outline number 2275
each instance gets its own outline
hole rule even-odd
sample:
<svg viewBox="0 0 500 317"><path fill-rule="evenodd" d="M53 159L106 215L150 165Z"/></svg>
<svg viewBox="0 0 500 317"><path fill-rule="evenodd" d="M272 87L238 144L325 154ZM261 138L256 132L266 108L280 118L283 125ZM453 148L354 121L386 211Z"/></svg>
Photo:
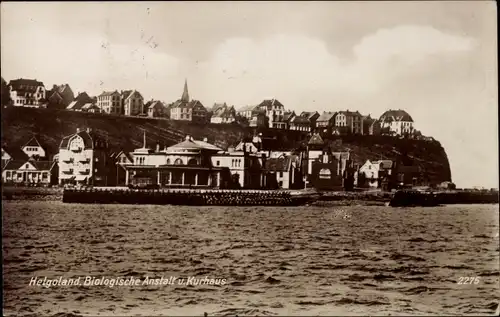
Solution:
<svg viewBox="0 0 500 317"><path fill-rule="evenodd" d="M479 284L480 280L480 277L459 277L458 282L456 283L461 284Z"/></svg>

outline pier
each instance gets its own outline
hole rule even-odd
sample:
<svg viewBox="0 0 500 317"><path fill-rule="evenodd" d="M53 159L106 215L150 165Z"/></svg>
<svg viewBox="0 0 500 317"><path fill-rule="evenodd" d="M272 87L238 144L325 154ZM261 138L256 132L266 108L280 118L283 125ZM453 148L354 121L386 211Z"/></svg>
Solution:
<svg viewBox="0 0 500 317"><path fill-rule="evenodd" d="M113 189L64 189L62 201L66 203L114 204L142 204L165 205L179 205L202 206L208 205L217 206L297 206L306 204L317 199L317 195L309 193L293 193L289 191L261 190L214 190L210 189L202 190L163 189L155 190L139 190L127 189L123 190Z"/></svg>

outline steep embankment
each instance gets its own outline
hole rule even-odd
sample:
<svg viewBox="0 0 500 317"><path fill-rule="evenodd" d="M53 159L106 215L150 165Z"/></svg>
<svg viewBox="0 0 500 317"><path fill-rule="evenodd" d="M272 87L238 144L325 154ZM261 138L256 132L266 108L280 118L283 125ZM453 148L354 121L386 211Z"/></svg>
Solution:
<svg viewBox="0 0 500 317"><path fill-rule="evenodd" d="M235 125L222 125L210 124L203 126L195 125L190 123L159 119L104 115L58 110L23 108L2 108L2 141L12 146L21 146L34 135L41 141L50 155L57 153L60 140L65 136L74 133L77 127L83 129L89 127L100 134L105 135L112 149L117 150L124 149L130 151L142 145L143 133L146 129L148 146L153 147L159 142L161 147L174 144L182 140L187 133L197 139L207 137L209 141L223 148L237 144L243 137L252 136L253 130ZM431 182L437 182L451 180L450 170L447 156L444 150L438 142L407 140L378 136L344 136L333 141L332 148L336 150L351 150L351 156L356 162L361 163L367 159L374 160L380 159L405 160L421 167ZM287 131L271 129L265 129L261 131L264 136L276 138L274 145L284 149L293 149L302 147L307 143L308 134L296 131Z"/></svg>

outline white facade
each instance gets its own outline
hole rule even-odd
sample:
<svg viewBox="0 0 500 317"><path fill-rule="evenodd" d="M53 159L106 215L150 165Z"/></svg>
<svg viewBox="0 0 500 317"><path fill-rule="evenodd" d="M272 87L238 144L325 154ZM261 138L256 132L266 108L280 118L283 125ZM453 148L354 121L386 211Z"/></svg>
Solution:
<svg viewBox="0 0 500 317"><path fill-rule="evenodd" d="M109 114L113 114L117 115L122 113L122 103L120 94L116 91L114 92L105 92L97 97L97 106L100 108L101 112Z"/></svg>

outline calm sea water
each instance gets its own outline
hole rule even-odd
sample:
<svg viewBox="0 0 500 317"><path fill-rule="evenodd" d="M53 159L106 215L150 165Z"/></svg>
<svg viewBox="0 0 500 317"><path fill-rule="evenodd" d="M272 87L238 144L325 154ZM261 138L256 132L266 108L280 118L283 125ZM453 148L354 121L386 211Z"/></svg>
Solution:
<svg viewBox="0 0 500 317"><path fill-rule="evenodd" d="M4 301L4 315L54 315L60 313L80 315L204 315L298 315L463 315L494 314L499 302L499 205L459 205L434 208L346 207L295 207L291 208L255 207L200 207L108 205L75 205L58 202L11 201L3 203ZM73 278L89 276L111 278L132 276L137 279L169 277L224 278L228 282L224 285L204 285L72 286L56 286L49 288L28 285L34 276L52 278ZM471 276L476 283L459 284Z"/></svg>

